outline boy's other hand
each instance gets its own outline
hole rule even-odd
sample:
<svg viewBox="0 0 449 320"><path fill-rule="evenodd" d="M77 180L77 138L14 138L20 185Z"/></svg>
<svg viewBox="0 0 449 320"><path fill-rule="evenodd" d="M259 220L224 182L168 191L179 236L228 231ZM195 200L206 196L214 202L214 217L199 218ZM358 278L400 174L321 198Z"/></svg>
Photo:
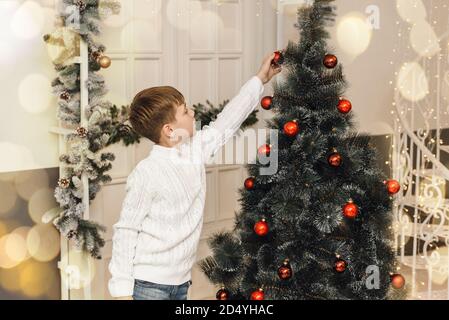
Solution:
<svg viewBox="0 0 449 320"><path fill-rule="evenodd" d="M272 62L275 57L275 53L271 53L265 57L262 63L262 65L257 75L261 80L264 84L268 83L273 77L282 71L282 67L278 65L272 64Z"/></svg>
<svg viewBox="0 0 449 320"><path fill-rule="evenodd" d="M118 297L114 299L116 300L133 300L133 297L131 296L126 296L124 297Z"/></svg>

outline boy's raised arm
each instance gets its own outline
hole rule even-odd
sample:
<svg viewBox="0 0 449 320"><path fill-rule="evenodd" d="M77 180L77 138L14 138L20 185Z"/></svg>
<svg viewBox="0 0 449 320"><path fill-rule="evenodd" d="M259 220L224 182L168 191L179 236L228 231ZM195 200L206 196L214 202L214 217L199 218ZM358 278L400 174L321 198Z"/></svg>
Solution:
<svg viewBox="0 0 449 320"><path fill-rule="evenodd" d="M138 233L141 225L146 215L149 212L155 192L151 191L148 177L140 170L135 169L130 175L127 180L126 189L126 195L122 207L119 221L113 227L113 239L112 258L109 265L109 270L112 276L108 284L109 291L112 297L129 297L133 295L134 288L133 265L133 261L135 254Z"/></svg>
<svg viewBox="0 0 449 320"><path fill-rule="evenodd" d="M197 136L201 141L203 160L207 162L239 129L243 123L254 110L260 102L264 89L264 85L271 80L271 78L280 72L281 68L272 64L274 53L266 56L256 77L254 76L244 84L238 94L229 102L218 116L216 120L212 122L201 130Z"/></svg>

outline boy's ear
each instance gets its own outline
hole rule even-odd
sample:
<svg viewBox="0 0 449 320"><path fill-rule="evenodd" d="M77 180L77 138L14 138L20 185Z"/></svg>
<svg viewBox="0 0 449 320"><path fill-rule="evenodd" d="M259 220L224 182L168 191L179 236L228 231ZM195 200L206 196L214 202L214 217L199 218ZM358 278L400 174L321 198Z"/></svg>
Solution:
<svg viewBox="0 0 449 320"><path fill-rule="evenodd" d="M173 130L169 124L167 124L162 127L162 131L161 133L164 137L169 138L170 138L173 132Z"/></svg>

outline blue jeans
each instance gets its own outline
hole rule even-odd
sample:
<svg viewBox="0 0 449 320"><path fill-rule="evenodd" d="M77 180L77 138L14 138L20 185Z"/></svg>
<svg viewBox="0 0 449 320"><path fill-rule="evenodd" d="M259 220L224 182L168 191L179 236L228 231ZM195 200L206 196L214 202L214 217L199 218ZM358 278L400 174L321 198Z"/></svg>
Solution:
<svg viewBox="0 0 449 320"><path fill-rule="evenodd" d="M136 279L134 286L133 299L136 300L187 300L187 296L188 290L192 283L192 281L190 280L180 285L168 285L158 284L141 280Z"/></svg>

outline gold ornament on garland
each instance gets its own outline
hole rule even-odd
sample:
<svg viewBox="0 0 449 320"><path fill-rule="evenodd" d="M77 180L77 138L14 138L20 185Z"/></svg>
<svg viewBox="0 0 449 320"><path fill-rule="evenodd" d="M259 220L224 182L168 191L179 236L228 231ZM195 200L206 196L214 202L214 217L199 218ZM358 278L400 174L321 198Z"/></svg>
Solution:
<svg viewBox="0 0 449 320"><path fill-rule="evenodd" d="M80 138L86 138L88 133L88 130L86 128L82 127L78 127L76 130L77 134Z"/></svg>
<svg viewBox="0 0 449 320"><path fill-rule="evenodd" d="M107 56L101 56L98 60L99 65L103 68L108 68L111 64L111 59Z"/></svg>

